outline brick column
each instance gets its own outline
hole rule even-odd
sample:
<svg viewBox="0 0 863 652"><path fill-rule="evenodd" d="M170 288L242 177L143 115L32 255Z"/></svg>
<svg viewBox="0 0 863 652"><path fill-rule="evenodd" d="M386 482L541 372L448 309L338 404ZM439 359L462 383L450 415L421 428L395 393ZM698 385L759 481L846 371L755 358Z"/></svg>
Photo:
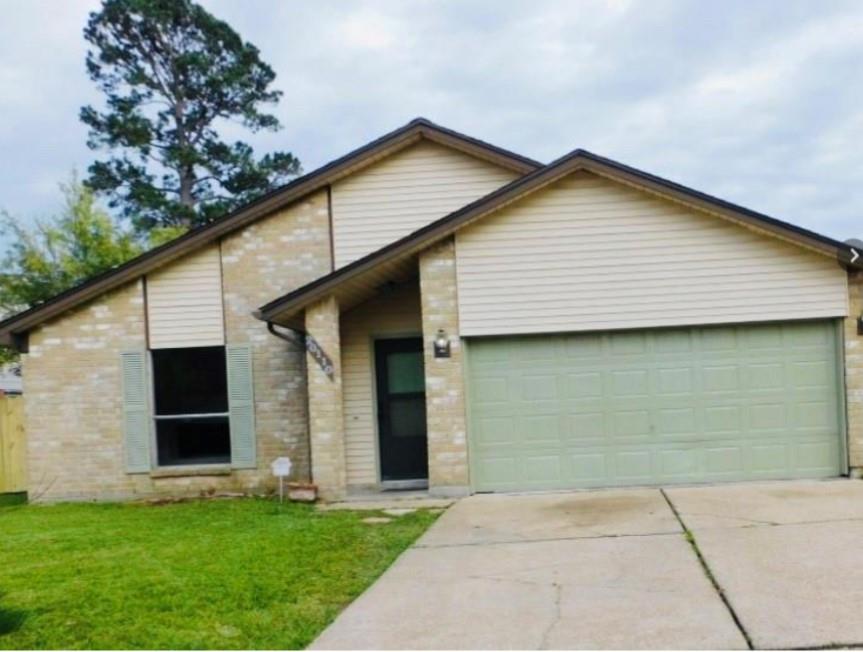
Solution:
<svg viewBox="0 0 863 652"><path fill-rule="evenodd" d="M454 241L449 239L420 254L419 262L426 387L429 475L430 492L439 495L463 495L469 492L469 477L464 382L463 351L459 337L455 250ZM434 358L433 344L439 329L444 329L451 343L451 358Z"/></svg>
<svg viewBox="0 0 863 652"><path fill-rule="evenodd" d="M344 427L340 349L339 308L335 298L329 297L306 309L305 323L307 331L331 360L333 365L332 377L328 376L311 354L307 354L307 369L309 404L309 423L313 482L317 484L320 496L328 501L344 497L346 485Z"/></svg>
<svg viewBox="0 0 863 652"><path fill-rule="evenodd" d="M849 275L849 314L845 321L844 337L845 341L845 368L847 416L848 421L849 465L856 470L855 475L860 475L863 470L863 335L857 335L857 320L863 312L863 271L851 271Z"/></svg>

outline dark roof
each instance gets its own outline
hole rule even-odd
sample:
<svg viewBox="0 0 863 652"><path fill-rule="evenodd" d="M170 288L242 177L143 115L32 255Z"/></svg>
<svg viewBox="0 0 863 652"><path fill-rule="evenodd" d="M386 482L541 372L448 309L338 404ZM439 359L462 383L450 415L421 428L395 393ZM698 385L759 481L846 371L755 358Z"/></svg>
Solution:
<svg viewBox="0 0 863 652"><path fill-rule="evenodd" d="M333 272L264 305L254 315L263 321L271 321L287 311L300 309L324 295L340 284L363 273L381 262L408 255L449 235L463 225L517 200L577 170L583 169L677 200L749 225L836 257L841 264L851 267L863 268L863 251L856 260L851 245L715 197L581 149L576 149L544 167L522 177L390 244Z"/></svg>
<svg viewBox="0 0 863 652"><path fill-rule="evenodd" d="M145 253L113 269L100 274L33 307L0 322L0 344L13 344L17 336L26 333L29 329L90 299L147 273L182 255L240 229L257 220L324 187L368 162L387 155L424 138L494 162L524 174L543 166L539 162L436 124L424 118L419 117L367 144L242 206L210 223L192 230L180 237Z"/></svg>

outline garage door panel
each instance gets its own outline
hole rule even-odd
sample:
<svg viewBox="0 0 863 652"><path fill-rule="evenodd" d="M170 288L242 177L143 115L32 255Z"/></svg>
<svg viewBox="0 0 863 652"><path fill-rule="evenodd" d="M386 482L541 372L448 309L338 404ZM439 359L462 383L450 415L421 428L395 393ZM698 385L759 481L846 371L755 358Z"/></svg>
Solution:
<svg viewBox="0 0 863 652"><path fill-rule="evenodd" d="M826 401L810 401L797 404L793 407L796 413L796 422L799 423L800 430L807 432L818 431L827 431L832 429L834 406L830 403Z"/></svg>
<svg viewBox="0 0 863 652"><path fill-rule="evenodd" d="M725 445L716 447L707 447L704 454L705 470L707 475L718 480L725 479L732 479L738 476L744 467L745 452L743 447L739 445Z"/></svg>
<svg viewBox="0 0 863 652"><path fill-rule="evenodd" d="M746 376L746 386L749 391L782 390L785 383L785 365L777 362L762 362L760 363L753 363L748 366Z"/></svg>
<svg viewBox="0 0 863 652"><path fill-rule="evenodd" d="M828 362L823 360L808 360L796 362L788 366L789 376L789 381L792 387L803 389L823 389L829 386L831 379L832 367Z"/></svg>
<svg viewBox="0 0 863 652"><path fill-rule="evenodd" d="M583 454L570 454L568 458L569 466L569 472L567 478L570 482L574 480L581 479L586 483L604 483L610 475L607 466L607 455L600 453L585 453Z"/></svg>
<svg viewBox="0 0 863 652"><path fill-rule="evenodd" d="M708 364L702 368L702 389L708 397L711 393L718 393L739 392L742 388L740 380L740 373L737 365L725 364Z"/></svg>
<svg viewBox="0 0 863 652"><path fill-rule="evenodd" d="M497 403L504 404L509 401L509 382L507 378L494 376L490 377L485 376L477 379L472 386L472 391L474 395L474 400L479 404L486 404Z"/></svg>
<svg viewBox="0 0 863 652"><path fill-rule="evenodd" d="M802 472L818 472L822 470L827 470L833 467L835 458L840 454L837 444L826 441L816 440L817 441L803 442L799 443L794 452L794 459L795 467Z"/></svg>
<svg viewBox="0 0 863 652"><path fill-rule="evenodd" d="M478 490L507 490L790 477L826 477L840 474L842 455L836 363L835 327L830 321L770 325L680 329L619 333L472 340L468 343L471 455L474 484Z"/></svg>
<svg viewBox="0 0 863 652"><path fill-rule="evenodd" d="M594 412L580 412L568 414L568 435L567 439L583 441L587 444L602 444L608 435L607 432L606 415L600 411Z"/></svg>
<svg viewBox="0 0 863 652"><path fill-rule="evenodd" d="M520 385L522 389L521 394L518 398L531 402L546 401L556 401L560 399L558 391L558 376L555 374L527 374L523 376L524 382Z"/></svg>
<svg viewBox="0 0 863 652"><path fill-rule="evenodd" d="M672 331L657 332L653 337L654 351L667 355L682 354L689 354L693 349L693 333L690 331L684 331L674 330Z"/></svg>
<svg viewBox="0 0 863 652"><path fill-rule="evenodd" d="M625 356L635 356L646 353L647 349L647 335L642 332L624 332L611 339L611 354L616 357Z"/></svg>
<svg viewBox="0 0 863 652"><path fill-rule="evenodd" d="M586 362L592 359L594 360L601 359L603 354L603 338L599 335L585 335L581 336L564 336L563 341L563 352L567 358L574 358L582 362Z"/></svg>
<svg viewBox="0 0 863 652"><path fill-rule="evenodd" d="M789 446L782 442L772 444L763 444L751 446L750 457L752 465L751 469L755 478L762 478L785 474L790 469L790 461Z"/></svg>
<svg viewBox="0 0 863 652"><path fill-rule="evenodd" d="M607 478L608 483L613 484L617 482L624 484L635 484L650 483L654 477L652 455L650 451L637 449L635 450L622 450L613 454L614 464L614 474Z"/></svg>
<svg viewBox="0 0 863 652"><path fill-rule="evenodd" d="M561 434L561 417L555 414L553 415L538 415L523 417L519 422L519 430L524 433L524 441L536 444L543 442L549 442L558 447L564 439Z"/></svg>
<svg viewBox="0 0 863 652"><path fill-rule="evenodd" d="M703 451L690 449L671 449L669 450L663 450L658 452L658 461L660 466L658 476L684 481L690 481L700 476L700 458Z"/></svg>
<svg viewBox="0 0 863 652"><path fill-rule="evenodd" d="M656 422L659 431L671 435L688 435L697 436L700 430L697 423L698 418L694 407L677 407L657 410L658 416Z"/></svg>
<svg viewBox="0 0 863 652"><path fill-rule="evenodd" d="M684 366L682 367L671 367L658 369L656 373L656 390L658 395L667 395L676 396L682 394L692 394L695 390L695 371L690 367Z"/></svg>
<svg viewBox="0 0 863 652"><path fill-rule="evenodd" d="M716 405L704 407L704 429L707 434L719 435L725 433L735 433L740 431L742 421L741 412L741 408L737 405L728 405L726 406Z"/></svg>
<svg viewBox="0 0 863 652"><path fill-rule="evenodd" d="M600 371L592 370L589 370L578 373L569 373L565 375L566 381L565 385L567 398L573 400L598 399L603 396L603 377Z"/></svg>

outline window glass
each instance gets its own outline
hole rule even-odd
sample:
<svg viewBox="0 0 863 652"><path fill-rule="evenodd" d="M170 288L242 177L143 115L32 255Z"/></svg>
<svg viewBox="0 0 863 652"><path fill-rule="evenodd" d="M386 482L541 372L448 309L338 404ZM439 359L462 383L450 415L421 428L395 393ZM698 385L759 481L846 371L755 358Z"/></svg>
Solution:
<svg viewBox="0 0 863 652"><path fill-rule="evenodd" d="M158 464L164 466L205 464L221 464L230 463L230 436L227 416L200 418L161 419L156 421Z"/></svg>
<svg viewBox="0 0 863 652"><path fill-rule="evenodd" d="M393 352L386 356L388 389L391 394L415 393L424 391L423 351L411 351L407 352Z"/></svg>
<svg viewBox="0 0 863 652"><path fill-rule="evenodd" d="M171 415L217 413L228 412L225 347L200 347L183 349L162 349L152 351L155 401L155 415Z"/></svg>
<svg viewBox="0 0 863 652"><path fill-rule="evenodd" d="M157 458L159 466L218 464L231 463L230 431L228 413L226 360L224 347L199 347L183 349L162 349L152 351L153 381Z"/></svg>
<svg viewBox="0 0 863 652"><path fill-rule="evenodd" d="M426 437L426 409L424 397L391 397L389 404L390 432L393 437Z"/></svg>

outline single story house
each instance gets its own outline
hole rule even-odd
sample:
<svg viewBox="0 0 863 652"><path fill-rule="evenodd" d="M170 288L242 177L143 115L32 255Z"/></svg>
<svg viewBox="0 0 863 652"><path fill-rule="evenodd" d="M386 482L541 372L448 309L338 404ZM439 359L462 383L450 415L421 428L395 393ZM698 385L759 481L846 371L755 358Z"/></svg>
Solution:
<svg viewBox="0 0 863 652"><path fill-rule="evenodd" d="M403 488L427 487L432 494L841 476L863 466L863 254L854 247L579 149L546 165L418 118L234 212L0 323L0 340L23 352L30 490L48 499L113 499L156 494L272 490L271 461L289 455L296 479L314 481L325 498Z"/></svg>

